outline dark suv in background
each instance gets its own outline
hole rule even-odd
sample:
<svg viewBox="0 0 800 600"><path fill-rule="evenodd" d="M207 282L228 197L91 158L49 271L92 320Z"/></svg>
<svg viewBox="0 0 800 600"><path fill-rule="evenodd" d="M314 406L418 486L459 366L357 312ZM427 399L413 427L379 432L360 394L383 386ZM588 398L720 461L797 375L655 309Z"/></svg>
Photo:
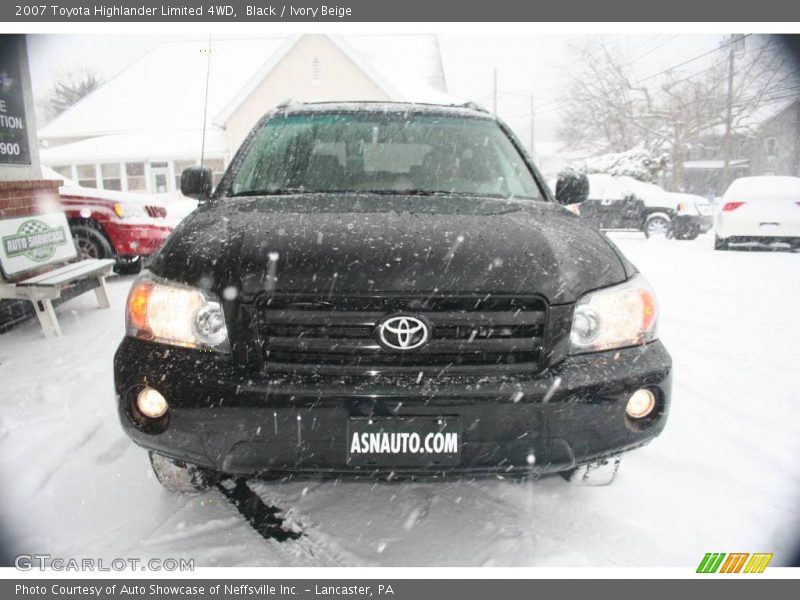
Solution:
<svg viewBox="0 0 800 600"><path fill-rule="evenodd" d="M644 445L663 430L669 405L671 360L656 334L657 304L648 283L607 238L560 205L583 201L588 190L585 175L561 177L554 197L510 130L495 117L474 107L360 103L285 104L265 116L248 136L212 195L209 170L195 166L182 174L182 192L202 199L200 207L182 222L129 293L126 335L114 357L115 383L122 426L136 443L149 450L156 475L170 490L200 491L222 474L246 476L421 476L564 473L573 480L606 484L614 478L621 453Z"/></svg>
<svg viewBox="0 0 800 600"><path fill-rule="evenodd" d="M614 176L606 174L589 174L589 196L579 207L578 212L584 220L604 231L640 231L647 237L663 237L681 240L692 240L713 228L713 210L707 199L693 194L668 192L657 185L636 180L628 176Z"/></svg>

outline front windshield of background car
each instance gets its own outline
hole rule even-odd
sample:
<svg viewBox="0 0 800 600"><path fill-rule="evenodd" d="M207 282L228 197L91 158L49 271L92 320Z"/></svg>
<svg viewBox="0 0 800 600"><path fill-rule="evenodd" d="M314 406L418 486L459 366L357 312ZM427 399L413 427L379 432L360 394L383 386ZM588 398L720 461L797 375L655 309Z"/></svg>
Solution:
<svg viewBox="0 0 800 600"><path fill-rule="evenodd" d="M230 191L233 196L303 192L405 193L424 194L442 193L541 199L542 195L530 170L510 139L494 120L487 119L377 112L366 114L352 113L299 114L273 118L257 133L232 179Z"/></svg>

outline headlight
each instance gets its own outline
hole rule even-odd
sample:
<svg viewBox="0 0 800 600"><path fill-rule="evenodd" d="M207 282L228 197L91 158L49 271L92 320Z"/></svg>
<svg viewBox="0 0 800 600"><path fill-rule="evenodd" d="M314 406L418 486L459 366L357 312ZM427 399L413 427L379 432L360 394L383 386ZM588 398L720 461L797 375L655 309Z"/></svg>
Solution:
<svg viewBox="0 0 800 600"><path fill-rule="evenodd" d="M658 309L655 296L647 281L640 275L636 275L625 283L586 294L578 302L575 309L571 333L571 354L590 352L643 344L656 339L656 326Z"/></svg>
<svg viewBox="0 0 800 600"><path fill-rule="evenodd" d="M146 211L143 206L135 202L118 202L113 205L113 210L116 216L121 219L146 217L147 215Z"/></svg>
<svg viewBox="0 0 800 600"><path fill-rule="evenodd" d="M219 302L210 294L202 290L156 279L151 276L144 276L135 283L129 295L126 310L126 323L127 335L137 338L185 347L209 349L228 353L230 350L223 310Z"/></svg>

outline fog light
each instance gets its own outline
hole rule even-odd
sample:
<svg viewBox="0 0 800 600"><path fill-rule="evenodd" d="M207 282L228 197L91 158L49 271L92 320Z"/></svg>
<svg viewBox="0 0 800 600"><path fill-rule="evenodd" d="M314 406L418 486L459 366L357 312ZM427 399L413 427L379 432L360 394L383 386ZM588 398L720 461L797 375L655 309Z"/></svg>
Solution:
<svg viewBox="0 0 800 600"><path fill-rule="evenodd" d="M140 412L147 417L155 419L164 415L168 409L168 405L166 400L159 392L154 389L147 387L140 392L137 399L137 406Z"/></svg>
<svg viewBox="0 0 800 600"><path fill-rule="evenodd" d="M626 412L629 417L636 419L640 419L649 415L655 407L655 396L653 392L647 389L642 388L633 393L628 401L626 408Z"/></svg>

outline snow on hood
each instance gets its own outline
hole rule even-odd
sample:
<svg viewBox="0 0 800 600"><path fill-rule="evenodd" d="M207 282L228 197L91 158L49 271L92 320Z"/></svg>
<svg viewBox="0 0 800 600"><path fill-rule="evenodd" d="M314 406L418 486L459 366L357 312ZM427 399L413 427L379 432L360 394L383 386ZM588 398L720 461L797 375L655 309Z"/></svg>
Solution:
<svg viewBox="0 0 800 600"><path fill-rule="evenodd" d="M800 178L785 176L756 176L739 178L733 181L724 195L724 201L736 200L775 199L783 199L800 201Z"/></svg>
<svg viewBox="0 0 800 600"><path fill-rule="evenodd" d="M674 197L658 185L642 182L628 176L615 176L603 174L589 174L590 190L589 199L612 200L622 199L630 195L634 195L643 201L646 206L657 207L675 207L680 200Z"/></svg>
<svg viewBox="0 0 800 600"><path fill-rule="evenodd" d="M63 196L77 196L96 199L107 200L112 202L116 202L138 204L153 206L167 206L166 200L154 195L142 193L111 190L104 190L85 187L69 183L60 186L59 191Z"/></svg>

